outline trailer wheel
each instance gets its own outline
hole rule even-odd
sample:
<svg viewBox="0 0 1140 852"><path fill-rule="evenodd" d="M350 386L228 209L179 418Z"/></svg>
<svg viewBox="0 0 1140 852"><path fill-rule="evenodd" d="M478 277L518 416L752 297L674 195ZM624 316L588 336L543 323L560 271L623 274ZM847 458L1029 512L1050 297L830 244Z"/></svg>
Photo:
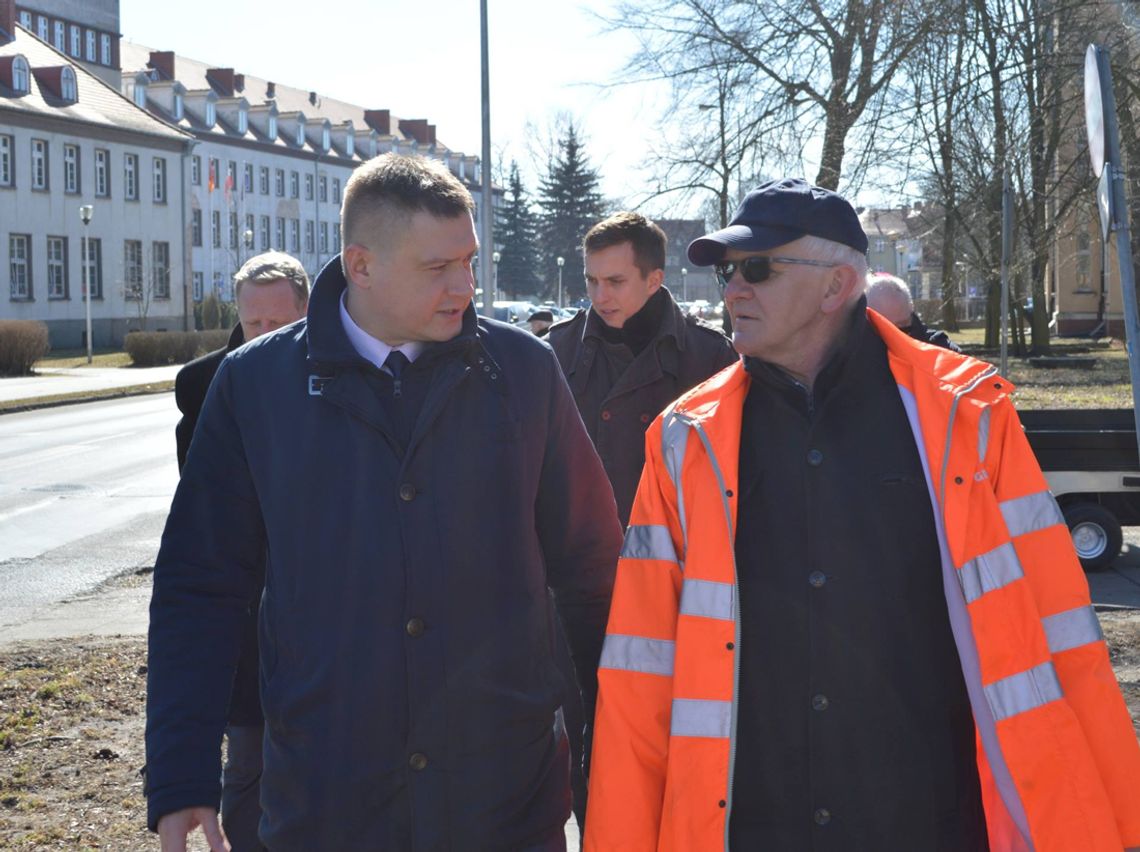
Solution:
<svg viewBox="0 0 1140 852"><path fill-rule="evenodd" d="M1075 503L1064 508L1063 513L1071 534L1073 543L1083 568L1087 571L1096 571L1109 567L1120 553L1123 541L1121 525L1113 513L1101 505L1093 503Z"/></svg>

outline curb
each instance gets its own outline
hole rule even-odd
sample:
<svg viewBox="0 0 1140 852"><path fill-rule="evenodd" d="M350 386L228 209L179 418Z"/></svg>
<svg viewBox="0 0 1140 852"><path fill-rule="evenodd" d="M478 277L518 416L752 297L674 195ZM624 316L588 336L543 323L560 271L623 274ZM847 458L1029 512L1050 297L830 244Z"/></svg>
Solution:
<svg viewBox="0 0 1140 852"><path fill-rule="evenodd" d="M74 397L62 398L46 397L41 401L34 397L14 400L9 403L0 402L0 416L10 414L77 404L170 392L174 390L175 381L172 379L167 381L109 389L104 391L80 392Z"/></svg>

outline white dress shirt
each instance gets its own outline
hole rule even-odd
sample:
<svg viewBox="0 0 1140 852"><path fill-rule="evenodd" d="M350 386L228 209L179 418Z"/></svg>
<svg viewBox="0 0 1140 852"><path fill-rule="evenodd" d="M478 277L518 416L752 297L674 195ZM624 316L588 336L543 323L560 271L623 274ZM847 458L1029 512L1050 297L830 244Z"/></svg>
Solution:
<svg viewBox="0 0 1140 852"><path fill-rule="evenodd" d="M391 352L395 349L403 353L410 362L414 362L425 346L422 342L409 342L397 347L393 347L374 337L358 326L349 314L346 305L346 294L342 294L340 301L340 316L343 328L348 338L359 355L386 372L390 372L385 366L385 362Z"/></svg>

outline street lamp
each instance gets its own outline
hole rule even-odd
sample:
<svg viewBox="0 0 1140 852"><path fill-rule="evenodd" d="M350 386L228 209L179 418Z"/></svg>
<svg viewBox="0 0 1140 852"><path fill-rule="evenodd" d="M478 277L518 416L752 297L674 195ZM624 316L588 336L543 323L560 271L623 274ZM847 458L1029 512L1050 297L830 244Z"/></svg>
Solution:
<svg viewBox="0 0 1140 852"><path fill-rule="evenodd" d="M93 363L93 349L91 311L91 299L87 250L87 228L93 216L93 205L87 204L79 206L79 214L84 227L81 242L81 263L85 310L87 361L89 365Z"/></svg>
<svg viewBox="0 0 1140 852"><path fill-rule="evenodd" d="M492 251L493 275L494 291L497 296L499 291L498 284L498 267L501 257L501 253L498 251Z"/></svg>
<svg viewBox="0 0 1140 852"><path fill-rule="evenodd" d="M680 271L682 278L682 301L688 303L687 292L687 280L688 270L686 267L682 267Z"/></svg>
<svg viewBox="0 0 1140 852"><path fill-rule="evenodd" d="M243 233L243 238L245 246L248 252L252 250L254 237L254 233L252 229L246 228Z"/></svg>
<svg viewBox="0 0 1140 852"><path fill-rule="evenodd" d="M561 310L563 306L562 279L563 269L565 262L564 258L561 256L556 256L556 262L558 269L558 306Z"/></svg>

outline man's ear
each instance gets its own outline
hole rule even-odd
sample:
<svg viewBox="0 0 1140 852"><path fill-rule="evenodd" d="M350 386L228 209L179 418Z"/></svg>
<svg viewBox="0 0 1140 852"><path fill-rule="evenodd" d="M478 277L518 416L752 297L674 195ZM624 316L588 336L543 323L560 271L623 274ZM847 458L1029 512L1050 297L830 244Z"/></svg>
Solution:
<svg viewBox="0 0 1140 852"><path fill-rule="evenodd" d="M372 279L375 263L375 256L367 247L354 243L346 246L343 250L343 266L349 283L363 289L370 289L372 285Z"/></svg>
<svg viewBox="0 0 1140 852"><path fill-rule="evenodd" d="M827 315L843 308L850 300L858 280L858 275L852 266L844 264L834 268L825 290L820 310Z"/></svg>
<svg viewBox="0 0 1140 852"><path fill-rule="evenodd" d="M664 269L653 269L646 277L648 284L648 291L649 295L653 295L659 290L663 283L664 279Z"/></svg>

